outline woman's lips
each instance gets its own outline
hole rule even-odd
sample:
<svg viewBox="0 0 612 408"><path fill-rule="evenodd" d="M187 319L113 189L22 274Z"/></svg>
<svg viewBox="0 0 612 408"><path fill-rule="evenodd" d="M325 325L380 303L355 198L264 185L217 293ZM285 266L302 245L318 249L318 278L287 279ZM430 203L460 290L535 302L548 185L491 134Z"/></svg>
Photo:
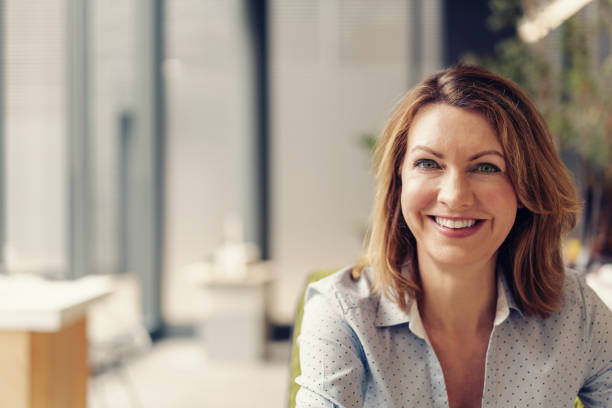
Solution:
<svg viewBox="0 0 612 408"><path fill-rule="evenodd" d="M485 220L480 219L468 218L444 217L428 216L428 217L440 233L445 236L451 238L464 238L475 234L482 226Z"/></svg>

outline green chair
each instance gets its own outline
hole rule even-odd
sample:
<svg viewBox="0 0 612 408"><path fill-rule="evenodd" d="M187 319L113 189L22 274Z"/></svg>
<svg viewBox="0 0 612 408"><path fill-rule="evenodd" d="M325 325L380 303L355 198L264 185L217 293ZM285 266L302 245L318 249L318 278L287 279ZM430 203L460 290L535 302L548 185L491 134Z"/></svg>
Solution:
<svg viewBox="0 0 612 408"><path fill-rule="evenodd" d="M296 405L296 396L300 387L294 380L301 374L301 370L299 358L299 350L297 342L297 339L300 334L304 308L304 298L307 286L311 283L315 282L328 276L338 270L336 269L329 269L317 271L308 276L296 310L295 319L293 328L290 367L289 401L288 408L294 408ZM573 408L585 408L579 399L579 398L576 398Z"/></svg>

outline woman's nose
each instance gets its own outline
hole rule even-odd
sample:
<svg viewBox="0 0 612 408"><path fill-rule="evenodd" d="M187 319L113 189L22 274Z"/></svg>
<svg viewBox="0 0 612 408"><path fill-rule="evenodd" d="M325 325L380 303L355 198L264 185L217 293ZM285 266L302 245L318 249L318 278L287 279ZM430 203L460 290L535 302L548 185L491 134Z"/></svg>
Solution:
<svg viewBox="0 0 612 408"><path fill-rule="evenodd" d="M474 195L467 177L459 172L450 171L443 176L439 188L438 197L438 201L443 204L452 209L462 209L467 208L474 204Z"/></svg>

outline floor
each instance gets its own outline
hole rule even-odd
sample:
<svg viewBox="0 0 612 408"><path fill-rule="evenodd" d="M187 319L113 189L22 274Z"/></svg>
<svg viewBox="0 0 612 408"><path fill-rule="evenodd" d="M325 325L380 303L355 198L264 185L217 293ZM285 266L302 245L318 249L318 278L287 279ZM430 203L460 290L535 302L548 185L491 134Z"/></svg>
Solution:
<svg viewBox="0 0 612 408"><path fill-rule="evenodd" d="M207 358L202 342L196 338L174 338L158 341L148 353L126 365L123 370L115 370L91 377L88 408L166 408L215 407L231 408L235 407L270 408L287 406L289 345L287 341L268 344L269 356L265 361L253 362L233 362L211 361Z"/></svg>
<svg viewBox="0 0 612 408"><path fill-rule="evenodd" d="M139 295L136 282L130 276L119 276L115 278L113 294L91 306L88 315L88 335L91 343L90 352L90 368L98 373L89 378L88 408L177 408L238 407L267 408L284 407L287 403L290 346L288 341L266 343L266 360L235 362L212 360L207 357L204 341L199 336L166 338L151 344L148 334L140 322ZM139 353L139 357L133 358L119 370L110 368L117 354L134 355L134 349ZM240 358L238 353L233 358Z"/></svg>

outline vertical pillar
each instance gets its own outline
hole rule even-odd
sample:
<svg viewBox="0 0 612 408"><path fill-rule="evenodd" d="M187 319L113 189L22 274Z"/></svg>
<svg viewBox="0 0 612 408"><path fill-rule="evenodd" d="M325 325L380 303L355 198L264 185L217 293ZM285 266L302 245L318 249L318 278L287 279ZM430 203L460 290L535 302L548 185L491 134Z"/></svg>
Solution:
<svg viewBox="0 0 612 408"><path fill-rule="evenodd" d="M422 73L422 55L421 44L422 46L421 38L423 30L422 29L422 5L421 0L411 0L410 15L409 19L411 28L410 33L410 41L411 47L410 60L408 66L410 70L410 87L416 84L421 79Z"/></svg>
<svg viewBox="0 0 612 408"><path fill-rule="evenodd" d="M67 216L68 238L67 251L68 265L67 278L75 278L86 275L90 272L91 265L92 231L92 188L90 144L89 73L89 0L67 0L67 79L67 101L68 141L67 145L68 153L68 212Z"/></svg>
<svg viewBox="0 0 612 408"><path fill-rule="evenodd" d="M130 252L129 229L128 206L130 194L130 190L128 180L128 167L129 159L133 154L130 149L132 137L133 119L133 114L129 111L125 110L121 112L118 120L119 124L118 128L119 138L117 153L118 160L117 185L117 189L118 193L116 202L117 206L117 235L118 273L129 273L128 256Z"/></svg>
<svg viewBox="0 0 612 408"><path fill-rule="evenodd" d="M428 0L423 2L422 1L420 18L422 22L421 27L420 39L421 45L421 77L432 74L442 68L443 64L444 46L444 29L443 18L444 14L443 3L441 0Z"/></svg>
<svg viewBox="0 0 612 408"><path fill-rule="evenodd" d="M251 79L254 98L252 99L254 123L255 127L253 149L247 153L253 158L252 167L246 171L246 185L255 187L253 193L254 198L253 202L246 202L243 211L246 223L254 223L252 236L246 237L254 240L261 250L262 259L268 259L269 255L269 176L268 99L267 6L267 0L245 0L247 11L248 36L251 41L249 45L251 57L252 73Z"/></svg>
<svg viewBox="0 0 612 408"><path fill-rule="evenodd" d="M127 261L128 269L139 276L141 287L141 304L144 324L151 333L162 327L161 308L161 283L164 213L163 204L165 148L165 112L163 79L162 77L164 1L160 0L137 0L137 21L138 39L136 52L137 76L137 104L135 113L134 136L129 150L131 154L127 162L128 182L130 193L127 204L128 218L128 243L130 250Z"/></svg>

